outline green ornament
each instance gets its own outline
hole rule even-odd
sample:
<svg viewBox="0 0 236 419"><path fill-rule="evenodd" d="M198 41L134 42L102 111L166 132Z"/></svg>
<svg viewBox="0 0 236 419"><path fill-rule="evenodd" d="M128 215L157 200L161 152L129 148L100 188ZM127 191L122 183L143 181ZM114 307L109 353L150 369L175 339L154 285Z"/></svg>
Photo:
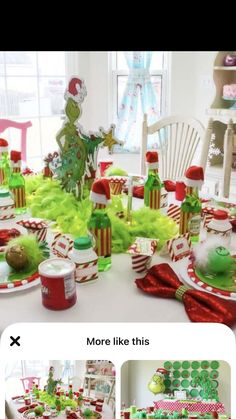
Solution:
<svg viewBox="0 0 236 419"><path fill-rule="evenodd" d="M235 268L236 263L234 259L230 254L230 253L225 247L221 246L219 246L209 252L208 256L207 271L210 273L216 274L225 272L225 273L230 271L231 270Z"/></svg>

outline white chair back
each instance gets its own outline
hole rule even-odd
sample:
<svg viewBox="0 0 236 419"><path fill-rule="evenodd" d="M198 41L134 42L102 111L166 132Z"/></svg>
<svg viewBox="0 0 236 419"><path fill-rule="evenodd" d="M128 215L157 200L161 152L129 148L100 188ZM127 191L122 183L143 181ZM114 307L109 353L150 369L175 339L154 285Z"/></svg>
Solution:
<svg viewBox="0 0 236 419"><path fill-rule="evenodd" d="M148 126L147 123L147 116L145 113L143 124L143 134L141 152L141 174L144 175L146 171L145 156L147 150L148 136L157 133L159 148L157 149L159 158L159 168L160 178L164 180L168 179L173 180L183 177L186 170L191 164L197 149L199 142L202 141L205 133L205 129L201 122L191 117L179 116L172 116L164 118L152 125Z"/></svg>

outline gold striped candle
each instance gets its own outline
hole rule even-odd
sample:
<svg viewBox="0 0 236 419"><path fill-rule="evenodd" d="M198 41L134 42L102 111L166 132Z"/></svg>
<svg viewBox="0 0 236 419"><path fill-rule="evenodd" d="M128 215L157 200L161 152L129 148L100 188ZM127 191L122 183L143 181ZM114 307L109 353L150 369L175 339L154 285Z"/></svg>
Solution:
<svg viewBox="0 0 236 419"><path fill-rule="evenodd" d="M193 190L194 188L190 186L186 186L186 195L192 195L193 194Z"/></svg>

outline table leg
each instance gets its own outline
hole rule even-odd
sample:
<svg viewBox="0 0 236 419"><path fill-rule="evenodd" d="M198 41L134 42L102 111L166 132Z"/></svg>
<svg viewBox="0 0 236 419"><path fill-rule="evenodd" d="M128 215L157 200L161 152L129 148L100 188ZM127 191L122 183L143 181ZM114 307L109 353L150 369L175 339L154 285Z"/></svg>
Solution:
<svg viewBox="0 0 236 419"><path fill-rule="evenodd" d="M233 126L233 122L234 121L230 120L227 126L224 137L224 150L223 171L223 196L226 198L230 197L229 196L230 188L230 182L232 166L232 161L233 143L234 135Z"/></svg>

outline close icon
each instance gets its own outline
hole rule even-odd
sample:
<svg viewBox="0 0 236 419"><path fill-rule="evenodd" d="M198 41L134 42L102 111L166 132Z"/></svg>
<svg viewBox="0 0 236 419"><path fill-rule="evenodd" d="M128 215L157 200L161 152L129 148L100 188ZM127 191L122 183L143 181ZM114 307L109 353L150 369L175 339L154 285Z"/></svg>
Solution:
<svg viewBox="0 0 236 419"><path fill-rule="evenodd" d="M20 336L19 336L15 338L12 336L10 336L10 339L13 341L10 343L10 347L11 346L15 345L20 346L19 340L20 338Z"/></svg>

